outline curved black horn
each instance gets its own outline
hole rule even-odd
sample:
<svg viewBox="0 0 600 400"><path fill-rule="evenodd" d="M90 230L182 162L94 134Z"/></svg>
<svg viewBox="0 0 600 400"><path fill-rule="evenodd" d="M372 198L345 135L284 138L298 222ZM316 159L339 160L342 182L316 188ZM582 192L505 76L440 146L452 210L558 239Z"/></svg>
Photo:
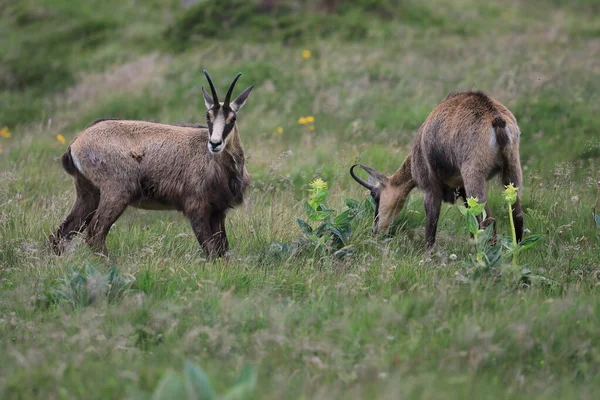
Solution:
<svg viewBox="0 0 600 400"><path fill-rule="evenodd" d="M224 103L224 107L228 107L230 103L231 99L231 96L233 92L234 87L237 81L242 74L240 73L238 73L235 77L230 86L226 95Z"/></svg>
<svg viewBox="0 0 600 400"><path fill-rule="evenodd" d="M354 164L350 169L350 173L353 178L361 185L370 190L373 190L375 187L372 185L366 182L360 178L354 173L353 169L358 166L359 166L364 169L364 168L365 167L360 164Z"/></svg>
<svg viewBox="0 0 600 400"><path fill-rule="evenodd" d="M203 71L209 83L212 94L213 100L214 105L217 106L220 104L219 102L217 93L215 87L211 78L207 70L206 69Z"/></svg>

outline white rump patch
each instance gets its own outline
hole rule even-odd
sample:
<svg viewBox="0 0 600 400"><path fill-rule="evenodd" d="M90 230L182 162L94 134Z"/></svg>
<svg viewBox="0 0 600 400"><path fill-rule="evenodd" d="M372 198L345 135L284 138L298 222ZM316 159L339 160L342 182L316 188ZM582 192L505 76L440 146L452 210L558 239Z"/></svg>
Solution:
<svg viewBox="0 0 600 400"><path fill-rule="evenodd" d="M491 148L496 148L498 147L496 135L495 129L492 127L490 130L490 139L489 144Z"/></svg>
<svg viewBox="0 0 600 400"><path fill-rule="evenodd" d="M74 164L78 171L83 174L83 172L80 161L79 160L75 153L74 153L71 148L71 156Z"/></svg>

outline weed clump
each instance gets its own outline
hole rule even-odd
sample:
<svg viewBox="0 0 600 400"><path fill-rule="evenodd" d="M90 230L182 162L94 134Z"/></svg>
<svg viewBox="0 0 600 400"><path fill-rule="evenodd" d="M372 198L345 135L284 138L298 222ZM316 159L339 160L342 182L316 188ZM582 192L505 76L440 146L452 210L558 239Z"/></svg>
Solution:
<svg viewBox="0 0 600 400"><path fill-rule="evenodd" d="M86 263L81 269L72 269L70 275L59 279L56 285L48 290L45 297L45 305L48 306L62 304L67 304L73 308L85 307L103 300L110 303L117 300L130 290L135 279L130 275L124 275L120 273L116 267L112 267L105 275L90 263Z"/></svg>

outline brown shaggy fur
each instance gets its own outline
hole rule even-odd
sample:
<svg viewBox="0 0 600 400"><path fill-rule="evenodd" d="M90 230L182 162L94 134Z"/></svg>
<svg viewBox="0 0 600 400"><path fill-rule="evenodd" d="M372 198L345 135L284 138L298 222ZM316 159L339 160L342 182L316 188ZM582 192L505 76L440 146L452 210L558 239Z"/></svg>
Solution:
<svg viewBox="0 0 600 400"><path fill-rule="evenodd" d="M451 93L433 110L420 128L411 152L397 172L388 177L370 168L362 166L378 184L371 184L356 180L369 189L377 204L377 210L374 223L374 231L387 231L393 220L403 206L410 191L416 186L423 191L426 215L426 239L428 249L434 245L441 205L442 201L453 202L459 197L477 197L480 202L486 202L486 181L497 175L501 176L504 185L512 183L519 188L519 195L513 211L518 241L523 237L523 217L521 206L522 177L519 153L519 143L520 131L514 116L505 106L480 92ZM487 219L479 222L483 229L493 222L490 209L486 204Z"/></svg>
<svg viewBox="0 0 600 400"><path fill-rule="evenodd" d="M105 240L109 230L128 205L145 209L182 211L189 219L195 234L205 253L210 257L221 256L228 250L228 244L225 229L225 214L227 210L243 203L243 194L250 180L245 166L244 152L236 126L232 131L224 152L210 155L206 145L209 139L208 129L204 127L188 127L141 121L115 120L104 120L92 124L75 138L62 158L64 169L73 176L77 195L76 202L66 219L50 238L56 253L62 252L62 241L67 241L87 227L88 233L87 241L94 250L106 254ZM73 155L77 158L81 171L77 168Z"/></svg>

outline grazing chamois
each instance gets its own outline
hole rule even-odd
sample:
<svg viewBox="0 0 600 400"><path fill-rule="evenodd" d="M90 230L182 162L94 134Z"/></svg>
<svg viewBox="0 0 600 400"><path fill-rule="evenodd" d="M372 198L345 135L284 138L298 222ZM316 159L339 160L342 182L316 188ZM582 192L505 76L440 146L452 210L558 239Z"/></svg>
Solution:
<svg viewBox="0 0 600 400"><path fill-rule="evenodd" d="M212 94L210 96L202 87L208 126L196 125L171 125L144 121L103 119L93 123L75 137L62 157L63 168L73 177L77 197L69 215L49 239L55 252L60 255L64 246L74 235L87 229L87 242L94 251L107 254L106 237L110 228L128 206L145 209L182 211L189 220L196 237L208 258L222 257L229 248L225 228L226 211L242 203L244 192L249 183L249 176L245 166L245 157L236 122L237 113L245 103L253 87L248 88L231 102L231 97L240 73L236 75L227 92L224 102L220 103L211 76L204 69Z"/></svg>
<svg viewBox="0 0 600 400"><path fill-rule="evenodd" d="M505 106L481 92L470 91L450 94L429 115L419 130L411 152L396 173L389 177L372 168L357 163L350 168L350 175L360 184L369 190L376 204L373 232L387 232L394 219L402 208L411 190L416 186L423 191L426 216L426 243L429 250L434 244L442 201L452 203L458 198L476 197L481 202L486 202L486 181L499 174L504 185L512 183L519 188L518 197L513 209L517 240L521 240L523 233L523 216L521 206L522 176L519 152L520 131L514 116ZM483 229L493 222L491 211L486 203L486 221L478 220ZM354 172L355 166L359 166L370 175L368 183L361 179Z"/></svg>

